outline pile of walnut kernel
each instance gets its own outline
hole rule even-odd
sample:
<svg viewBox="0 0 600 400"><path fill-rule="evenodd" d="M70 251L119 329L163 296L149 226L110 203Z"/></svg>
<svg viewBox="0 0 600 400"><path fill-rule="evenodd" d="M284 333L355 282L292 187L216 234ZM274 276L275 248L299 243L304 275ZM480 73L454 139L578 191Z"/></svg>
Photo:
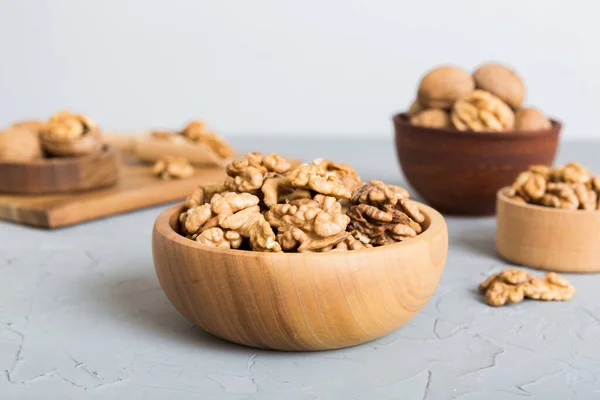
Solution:
<svg viewBox="0 0 600 400"><path fill-rule="evenodd" d="M520 174L511 187L505 194L515 200L520 202L555 208L575 210L579 209L589 211L600 210L600 177L594 177L590 171L575 161L566 165L553 168L541 165L535 165Z"/></svg>
<svg viewBox="0 0 600 400"><path fill-rule="evenodd" d="M390 244L410 239L423 231L424 216L410 199L408 192L400 187L377 181L363 183L354 169L347 165L321 159L294 167L278 154L265 155L256 152L247 154L243 160L230 162L226 167L227 178L223 184L200 187L187 198L184 209L179 217L181 233L188 238L207 246L268 252L321 252L355 250Z"/></svg>
<svg viewBox="0 0 600 400"><path fill-rule="evenodd" d="M416 99L407 113L411 124L432 128L456 129L462 131L491 131L495 132L511 130L543 130L552 128L551 122L536 108L523 106L526 91L522 80L515 71L504 65L496 63L489 63L481 66L472 74L465 69L453 66L443 66L435 68L424 75L420 82Z"/></svg>

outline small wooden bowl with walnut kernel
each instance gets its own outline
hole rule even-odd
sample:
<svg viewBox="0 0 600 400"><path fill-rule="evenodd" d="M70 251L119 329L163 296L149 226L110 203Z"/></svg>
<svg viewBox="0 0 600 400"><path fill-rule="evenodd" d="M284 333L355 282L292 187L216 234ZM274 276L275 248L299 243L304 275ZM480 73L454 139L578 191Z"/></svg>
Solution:
<svg viewBox="0 0 600 400"><path fill-rule="evenodd" d="M292 168L281 156L249 153L244 160L231 162L226 169L228 176L224 184L200 188L183 203L170 208L161 214L155 222L152 243L156 272L167 297L180 313L205 331L224 339L252 347L290 351L327 350L357 345L380 337L402 326L425 306L439 283L446 259L448 244L446 224L442 216L432 208L408 199L408 194L401 188L378 181L363 183L351 167L322 160Z"/></svg>
<svg viewBox="0 0 600 400"><path fill-rule="evenodd" d="M472 74L462 68L446 66L436 68L425 75L420 82L417 98L408 111L393 116L397 154L401 168L409 183L428 203L443 213L462 215L492 215L495 211L496 192L499 188L509 185L519 173L532 164L552 165L556 152L562 123L547 118L537 109L523 106L525 88L521 79L511 68L498 64L484 64Z"/></svg>
<svg viewBox="0 0 600 400"><path fill-rule="evenodd" d="M536 165L521 173L510 187L501 188L497 194L497 219L496 248L500 256L514 263L544 270L570 272L600 272L600 198L600 177L595 177L586 169L579 164L573 162L564 166L553 168Z"/></svg>
<svg viewBox="0 0 600 400"><path fill-rule="evenodd" d="M24 194L46 194L85 191L114 185L118 181L119 171L119 155L115 149L104 143L100 129L93 121L81 114L71 114L66 110L53 115L46 123L31 121L19 123L0 133L0 192Z"/></svg>

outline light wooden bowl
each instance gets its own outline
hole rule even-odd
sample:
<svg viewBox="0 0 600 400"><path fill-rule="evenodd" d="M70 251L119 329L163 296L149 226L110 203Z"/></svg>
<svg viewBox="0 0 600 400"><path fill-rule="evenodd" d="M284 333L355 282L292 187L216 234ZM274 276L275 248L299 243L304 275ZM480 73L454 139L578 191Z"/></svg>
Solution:
<svg viewBox="0 0 600 400"><path fill-rule="evenodd" d="M447 256L448 240L446 224L441 214L429 207L419 203L419 207L426 216L426 230L417 237L398 244L359 251L324 253L269 253L216 249L203 246L180 235L175 230L182 205L171 207L160 215L155 222L152 242L154 262L159 281L170 301L181 314L207 332L227 340L252 347L290 351L305 351L335 349L356 345L378 338L402 326L425 306L439 283Z"/></svg>
<svg viewBox="0 0 600 400"><path fill-rule="evenodd" d="M568 272L600 272L600 211L564 210L540 206L519 203L504 195L506 187L497 192L497 219L496 248L500 256L513 263L539 269Z"/></svg>
<svg viewBox="0 0 600 400"><path fill-rule="evenodd" d="M38 159L27 161L0 161L0 192L27 194L47 194L52 193L75 192L110 186L118 181L120 163L118 152L107 144L101 152L79 157L73 157Z"/></svg>

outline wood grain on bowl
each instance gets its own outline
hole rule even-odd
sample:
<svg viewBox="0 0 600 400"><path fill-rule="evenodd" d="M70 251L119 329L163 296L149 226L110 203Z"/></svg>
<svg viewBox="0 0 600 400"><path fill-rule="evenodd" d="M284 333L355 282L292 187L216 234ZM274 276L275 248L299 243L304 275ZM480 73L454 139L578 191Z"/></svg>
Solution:
<svg viewBox="0 0 600 400"><path fill-rule="evenodd" d="M357 345L380 337L400 327L421 310L431 297L440 280L446 259L448 242L446 225L442 216L430 207L418 205L426 217L426 231L415 238L397 244L359 251L319 253L266 253L217 249L203 246L176 233L177 220L182 204L164 211L155 222L152 245L155 267L160 282L168 298L179 312L202 329L214 335L233 342L259 348L292 351L326 350Z"/></svg>
<svg viewBox="0 0 600 400"><path fill-rule="evenodd" d="M46 228L57 228L169 202L180 200L186 197L200 184L206 185L220 183L225 179L225 171L221 168L197 168L192 176L186 179L167 180L159 179L152 174L152 166L142 164L126 158L122 158L120 168L120 174L118 182L114 186L81 192L38 195L8 194L0 192L0 219L8 220L17 223Z"/></svg>
<svg viewBox="0 0 600 400"><path fill-rule="evenodd" d="M442 213L462 215L494 215L497 190L512 183L518 174L533 164L552 165L556 153L561 124L553 120L551 129L536 131L480 132L461 131L450 129L435 129L412 125L405 114L399 114L393 117L397 153L402 170L409 184L431 205Z"/></svg>
<svg viewBox="0 0 600 400"><path fill-rule="evenodd" d="M105 146L102 151L84 156L45 158L26 161L0 161L0 192L24 194L40 194L82 191L114 185L119 178L119 156L117 151L109 146Z"/></svg>
<svg viewBox="0 0 600 400"><path fill-rule="evenodd" d="M600 272L600 211L567 210L520 203L503 194L507 187L497 192L497 219L496 248L500 256L514 263L534 268L554 271L573 272Z"/></svg>

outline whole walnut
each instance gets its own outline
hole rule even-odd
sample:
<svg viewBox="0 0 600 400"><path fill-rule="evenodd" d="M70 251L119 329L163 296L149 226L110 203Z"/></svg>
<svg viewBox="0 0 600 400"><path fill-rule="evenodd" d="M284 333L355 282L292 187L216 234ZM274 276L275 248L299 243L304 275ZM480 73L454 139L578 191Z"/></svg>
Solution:
<svg viewBox="0 0 600 400"><path fill-rule="evenodd" d="M411 118L410 122L414 125L426 127L431 128L447 128L452 127L452 125L449 113L445 110L439 109L427 109L420 112Z"/></svg>
<svg viewBox="0 0 600 400"><path fill-rule="evenodd" d="M523 82L516 72L506 66L495 63L488 63L478 68L473 75L477 88L491 93L498 97L514 109L519 108L523 102L525 95L525 88Z"/></svg>
<svg viewBox="0 0 600 400"><path fill-rule="evenodd" d="M473 78L469 72L461 68L452 66L441 66L430 71L421 80L418 91L418 102L425 108L433 108L450 109L456 101L469 95L475 88L475 83Z"/></svg>
<svg viewBox="0 0 600 400"><path fill-rule="evenodd" d="M544 116L538 109L534 108L522 108L517 111L515 115L515 129L520 130L545 130L550 129L552 125L549 119Z"/></svg>
<svg viewBox="0 0 600 400"><path fill-rule="evenodd" d="M7 161L30 161L30 160L42 158L43 154L38 131L20 127L12 127L0 132L0 160Z"/></svg>
<svg viewBox="0 0 600 400"><path fill-rule="evenodd" d="M456 102L454 105L451 116L453 125L459 130L463 131L467 130L478 131L500 131L513 129L514 125L514 114L510 107L498 97L488 92L481 90L475 90L467 97Z"/></svg>
<svg viewBox="0 0 600 400"><path fill-rule="evenodd" d="M414 100L411 104L408 111L405 113L410 117L412 117L424 110L424 107L420 104L418 100Z"/></svg>

